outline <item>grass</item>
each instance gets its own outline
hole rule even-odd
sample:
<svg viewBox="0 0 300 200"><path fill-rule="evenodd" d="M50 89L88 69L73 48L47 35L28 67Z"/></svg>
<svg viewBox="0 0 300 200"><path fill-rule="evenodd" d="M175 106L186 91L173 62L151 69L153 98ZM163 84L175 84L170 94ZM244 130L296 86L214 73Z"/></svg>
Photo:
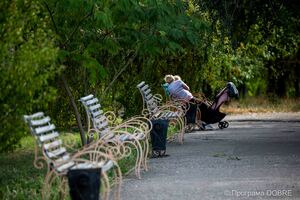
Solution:
<svg viewBox="0 0 300 200"><path fill-rule="evenodd" d="M172 141L175 140L176 137L177 139L178 133L180 130L178 125L177 124L169 123L167 135L168 140Z"/></svg>
<svg viewBox="0 0 300 200"><path fill-rule="evenodd" d="M34 150L33 146L34 142L32 138L27 137L22 140L22 147L13 153L0 154L0 199L8 199L6 200L14 199L39 199L38 196L40 196L40 190L43 182L44 176L46 169L39 170L34 168L33 164L34 156ZM32 144L32 146L29 145Z"/></svg>
<svg viewBox="0 0 300 200"><path fill-rule="evenodd" d="M290 99L271 98L255 97L249 97L237 100L233 100L228 104L221 107L222 111L226 113L234 114L253 113L258 113L279 112L300 112L300 98Z"/></svg>
<svg viewBox="0 0 300 200"><path fill-rule="evenodd" d="M32 200L41 199L41 190L46 172L47 168L40 169L36 169L33 164L34 158L34 151L35 141L32 136L27 136L21 140L21 145L15 152L9 153L4 153L0 154L0 200L10 200L14 199L19 200ZM133 151L132 155L123 159L118 162L123 174L124 174L133 168L135 164L135 152ZM62 134L63 142L67 139L69 143L75 143L75 148L80 145L80 141L79 134Z"/></svg>

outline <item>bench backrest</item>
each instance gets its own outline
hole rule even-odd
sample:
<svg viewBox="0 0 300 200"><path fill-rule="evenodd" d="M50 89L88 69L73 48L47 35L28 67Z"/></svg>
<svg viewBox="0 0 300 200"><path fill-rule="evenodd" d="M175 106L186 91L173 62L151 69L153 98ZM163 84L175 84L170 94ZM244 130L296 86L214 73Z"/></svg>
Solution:
<svg viewBox="0 0 300 200"><path fill-rule="evenodd" d="M92 121L93 125L93 127L100 131L101 135L99 135L100 137L105 135L105 134L109 133L109 121L107 117L104 114L103 110L101 110L101 106L99 102L98 98L94 97L94 95L90 94L90 95L80 98L81 103L83 104L85 109L87 113L88 119L88 127L90 130L90 120Z"/></svg>
<svg viewBox="0 0 300 200"><path fill-rule="evenodd" d="M137 87L139 90L142 96L143 100L143 107L147 109L152 114L156 113L159 109L158 107L159 105L159 100L155 98L155 97L152 93L150 88L148 84L147 84L143 81L137 85Z"/></svg>
<svg viewBox="0 0 300 200"><path fill-rule="evenodd" d="M216 96L214 101L211 106L211 108L215 110L219 110L222 105L223 104L227 101L229 101L231 97L236 97L236 99L239 95L238 91L236 87L233 82L228 82L226 87L221 90Z"/></svg>
<svg viewBox="0 0 300 200"><path fill-rule="evenodd" d="M32 115L24 115L24 119L30 128L32 134L36 140L38 145L42 148L43 154L49 166L54 167L55 171L62 172L71 167L76 164L71 160L70 155L67 151L65 147L63 147L61 138L59 140L59 133L55 129L55 125L51 123L50 117L44 116L44 112L39 112Z"/></svg>

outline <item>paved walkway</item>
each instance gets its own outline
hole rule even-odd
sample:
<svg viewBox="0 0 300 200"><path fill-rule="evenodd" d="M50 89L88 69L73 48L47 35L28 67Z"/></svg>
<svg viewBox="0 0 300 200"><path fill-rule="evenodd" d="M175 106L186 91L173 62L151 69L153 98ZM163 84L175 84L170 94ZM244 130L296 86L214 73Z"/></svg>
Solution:
<svg viewBox="0 0 300 200"><path fill-rule="evenodd" d="M185 135L185 141L183 145L175 143L168 144L167 151L170 157L155 159L150 159L149 163L150 167L150 171L142 173L142 180L138 180L133 176L129 176L125 178L122 190L122 200L175 200L238 199L300 199L300 123L295 120L291 120L296 118L300 119L300 115L289 114L276 114L261 116L264 120L250 120L251 116L245 116L241 117L229 116L230 124L229 128L223 130L205 131L201 131L190 133Z"/></svg>

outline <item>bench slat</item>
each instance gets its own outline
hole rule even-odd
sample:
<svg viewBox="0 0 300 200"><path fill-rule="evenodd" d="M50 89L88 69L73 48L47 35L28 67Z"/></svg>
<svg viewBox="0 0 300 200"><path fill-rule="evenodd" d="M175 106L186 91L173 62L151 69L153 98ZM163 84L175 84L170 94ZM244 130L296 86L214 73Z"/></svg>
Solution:
<svg viewBox="0 0 300 200"><path fill-rule="evenodd" d="M108 127L105 128L105 129L101 131L101 136L108 134L110 132L110 128Z"/></svg>
<svg viewBox="0 0 300 200"><path fill-rule="evenodd" d="M151 94L147 95L145 97L147 101L151 100L153 97L153 95Z"/></svg>
<svg viewBox="0 0 300 200"><path fill-rule="evenodd" d="M101 115L100 116L100 117L94 119L95 124L96 123L100 123L104 121L107 121L107 118L105 116Z"/></svg>
<svg viewBox="0 0 300 200"><path fill-rule="evenodd" d="M57 157L62 154L66 153L66 148L64 147L62 147L53 151L48 151L47 154L49 157L50 158Z"/></svg>
<svg viewBox="0 0 300 200"><path fill-rule="evenodd" d="M31 120L30 123L32 126L37 126L46 125L49 121L50 123L51 118L50 120L50 116L49 118L48 116L44 118L39 120Z"/></svg>
<svg viewBox="0 0 300 200"><path fill-rule="evenodd" d="M91 94L90 95L80 98L81 101L86 101L91 99L95 96Z"/></svg>
<svg viewBox="0 0 300 200"><path fill-rule="evenodd" d="M166 118L168 113L163 113L159 116L162 118Z"/></svg>
<svg viewBox="0 0 300 200"><path fill-rule="evenodd" d="M59 133L57 132L53 132L53 133L40 136L39 139L41 143L42 141L42 143L49 140L56 138L54 137L59 137Z"/></svg>
<svg viewBox="0 0 300 200"><path fill-rule="evenodd" d="M145 91L144 94L147 95L151 93L151 89L149 89Z"/></svg>
<svg viewBox="0 0 300 200"><path fill-rule="evenodd" d="M70 155L67 153L66 152L63 156L56 160L55 159L55 164L54 162L55 166L58 166L62 164L60 163L64 163L70 159Z"/></svg>
<svg viewBox="0 0 300 200"><path fill-rule="evenodd" d="M151 111L153 113L158 113L159 109L156 107L157 108L152 108Z"/></svg>
<svg viewBox="0 0 300 200"><path fill-rule="evenodd" d="M132 136L128 134L123 134L119 136L121 137L117 138L122 141L131 140L132 138Z"/></svg>
<svg viewBox="0 0 300 200"><path fill-rule="evenodd" d="M69 162L64 164L56 168L58 172L62 172L67 170L68 169L73 168L71 167L75 165L75 162L71 161Z"/></svg>
<svg viewBox="0 0 300 200"><path fill-rule="evenodd" d="M35 113L31 115L25 115L23 116L25 121L32 120L30 119L42 117L44 116L44 113L42 112L38 112L36 113Z"/></svg>
<svg viewBox="0 0 300 200"><path fill-rule="evenodd" d="M144 85L141 89L143 92L147 90L149 87L148 85Z"/></svg>
<svg viewBox="0 0 300 200"><path fill-rule="evenodd" d="M107 121L103 121L102 123L96 123L96 125L98 129L102 129L108 126L109 125Z"/></svg>
<svg viewBox="0 0 300 200"><path fill-rule="evenodd" d="M101 107L101 105L99 104L97 104L93 106L89 106L90 111L92 111L92 112L97 109Z"/></svg>
<svg viewBox="0 0 300 200"><path fill-rule="evenodd" d="M140 133L136 136L139 140L143 140L145 138L145 134L144 133Z"/></svg>
<svg viewBox="0 0 300 200"><path fill-rule="evenodd" d="M41 127L35 128L35 132L37 135L41 135L40 134L52 131L55 129L55 125L53 124L49 124L51 125Z"/></svg>
<svg viewBox="0 0 300 200"><path fill-rule="evenodd" d="M145 85L145 82L143 81L136 86L140 88Z"/></svg>
<svg viewBox="0 0 300 200"><path fill-rule="evenodd" d="M148 107L154 109L153 107L155 107L153 106L157 107L157 105L154 98L152 98L146 101Z"/></svg>
<svg viewBox="0 0 300 200"><path fill-rule="evenodd" d="M107 140L111 139L115 137L115 134L113 133L105 132L101 131L101 137L102 137L106 140Z"/></svg>
<svg viewBox="0 0 300 200"><path fill-rule="evenodd" d="M73 169L81 169L96 168L101 167L103 173L104 172L105 172L112 168L114 165L113 161L110 160L105 163L103 162L105 161L99 162L84 163L76 164L76 165L71 168Z"/></svg>
<svg viewBox="0 0 300 200"><path fill-rule="evenodd" d="M46 150L57 147L62 144L62 140L59 139L59 140L54 141L50 143L44 144L44 147Z"/></svg>
<svg viewBox="0 0 300 200"><path fill-rule="evenodd" d="M112 168L114 165L113 161L111 160L110 160L101 168L103 172L105 172Z"/></svg>
<svg viewBox="0 0 300 200"><path fill-rule="evenodd" d="M86 105L88 106L98 102L98 99L96 98L94 98L91 100L86 101Z"/></svg>
<svg viewBox="0 0 300 200"><path fill-rule="evenodd" d="M95 118L102 114L104 112L101 110L99 110L95 112L91 112L92 116Z"/></svg>
<svg viewBox="0 0 300 200"><path fill-rule="evenodd" d="M178 112L172 112L170 117L172 117L173 118L178 116Z"/></svg>

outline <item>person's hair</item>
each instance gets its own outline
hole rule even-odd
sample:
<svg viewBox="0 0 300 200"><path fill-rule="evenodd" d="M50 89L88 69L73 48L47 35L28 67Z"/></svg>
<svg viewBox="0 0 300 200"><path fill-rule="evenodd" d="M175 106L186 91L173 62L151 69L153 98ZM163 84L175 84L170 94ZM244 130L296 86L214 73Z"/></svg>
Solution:
<svg viewBox="0 0 300 200"><path fill-rule="evenodd" d="M181 80L181 77L178 75L174 75L174 80Z"/></svg>
<svg viewBox="0 0 300 200"><path fill-rule="evenodd" d="M165 82L170 83L170 82L174 81L174 76L172 75L166 75L164 78Z"/></svg>

